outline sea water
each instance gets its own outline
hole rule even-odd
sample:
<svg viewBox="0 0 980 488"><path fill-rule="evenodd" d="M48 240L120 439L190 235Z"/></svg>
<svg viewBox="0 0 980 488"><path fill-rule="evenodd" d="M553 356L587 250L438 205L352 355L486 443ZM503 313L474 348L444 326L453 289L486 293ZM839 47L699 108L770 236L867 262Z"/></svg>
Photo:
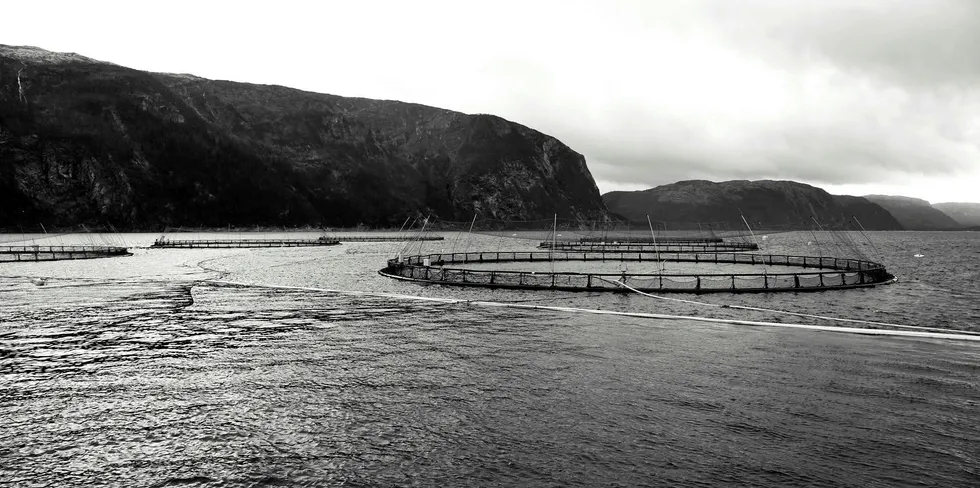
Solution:
<svg viewBox="0 0 980 488"><path fill-rule="evenodd" d="M390 256L420 252L531 250L536 242L490 236L446 234L448 240L428 243L349 243L325 248L160 250L145 248L158 236L134 234L97 237L133 247L131 257L78 261L0 264L0 486L745 486L891 486L914 485L975 486L979 484L980 345L970 342L892 337L527 309L513 309L329 292L354 290L420 297L453 298L766 321L834 325L814 319L658 300L633 294L536 292L449 288L394 281L376 274ZM899 283L859 290L751 295L680 295L686 299L717 304L737 304L864 320L963 330L980 330L980 243L979 233L881 232L853 244L899 277ZM814 249L809 232L768 235L762 250L773 253L841 255L842 250ZM35 237L38 244L98 243L92 235Z"/></svg>

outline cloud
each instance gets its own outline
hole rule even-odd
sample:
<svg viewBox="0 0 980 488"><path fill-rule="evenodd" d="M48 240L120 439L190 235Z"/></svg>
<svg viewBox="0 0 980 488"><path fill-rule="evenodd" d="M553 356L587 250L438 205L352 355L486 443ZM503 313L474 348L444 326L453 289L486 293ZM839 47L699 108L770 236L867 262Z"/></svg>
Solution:
<svg viewBox="0 0 980 488"><path fill-rule="evenodd" d="M512 110L515 116L552 131L588 156L595 175L608 188L637 186L639 181L650 186L694 177L716 180L774 178L832 185L904 185L907 193L939 194L940 187L921 188L925 180L980 177L980 60L972 46L980 46L980 3L969 1L910 1L867 2L703 1L662 8L642 2L617 2L624 16L623 33L613 33L605 46L630 46L619 52L607 52L604 59L581 58L594 77L576 80L579 90L568 90L565 108L559 100L537 101L533 111ZM548 113L542 106L563 108ZM958 197L976 199L976 194L963 194Z"/></svg>
<svg viewBox="0 0 980 488"><path fill-rule="evenodd" d="M901 84L930 86L939 83L963 84L980 81L980 59L973 53L973 47L980 44L980 3L968 0L887 0L859 2L833 0L813 3L795 2L756 1L749 4L759 24L741 29L739 34L754 41L757 45L768 40L779 41L777 48L792 56L823 58L831 64ZM735 4L719 4L730 14L738 14Z"/></svg>

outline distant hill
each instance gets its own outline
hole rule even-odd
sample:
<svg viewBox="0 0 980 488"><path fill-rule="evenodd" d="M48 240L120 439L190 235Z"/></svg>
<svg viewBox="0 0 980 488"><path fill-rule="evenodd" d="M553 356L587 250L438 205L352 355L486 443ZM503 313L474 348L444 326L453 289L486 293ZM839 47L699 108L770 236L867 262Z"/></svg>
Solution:
<svg viewBox="0 0 980 488"><path fill-rule="evenodd" d="M471 115L417 104L319 94L283 87L209 80L193 76L144 72L72 54L54 53L37 48L0 45L0 227L48 225L110 224L126 229L155 229L171 226L273 225L396 226L417 213L450 220L470 220L477 212L482 218L515 219L573 218L592 219L608 216L584 157L553 137L493 115Z"/></svg>
<svg viewBox="0 0 980 488"><path fill-rule="evenodd" d="M964 226L976 227L980 227L980 203L965 203L947 202L934 204L931 206L938 209Z"/></svg>
<svg viewBox="0 0 980 488"><path fill-rule="evenodd" d="M901 196L879 195L868 195L864 198L880 205L887 210L908 230L948 230L962 228L961 224L940 210L934 207L924 200Z"/></svg>
<svg viewBox="0 0 980 488"><path fill-rule="evenodd" d="M832 195L817 187L790 181L750 181L742 180L717 183L691 179L646 190L629 192L617 191L604 194L603 199L610 211L633 220L643 220L648 214L653 220L671 222L725 222L732 228L744 227L739 211L753 225L775 228L811 228L815 226L812 217L823 227L851 226L847 224L855 216L867 230L902 230L901 224L882 207L861 197Z"/></svg>

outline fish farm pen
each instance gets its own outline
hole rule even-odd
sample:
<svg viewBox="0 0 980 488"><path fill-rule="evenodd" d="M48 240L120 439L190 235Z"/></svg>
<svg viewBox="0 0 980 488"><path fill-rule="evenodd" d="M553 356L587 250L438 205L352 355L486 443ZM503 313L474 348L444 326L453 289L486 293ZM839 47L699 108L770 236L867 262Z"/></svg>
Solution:
<svg viewBox="0 0 980 488"><path fill-rule="evenodd" d="M454 286L529 290L708 293L796 292L862 288L893 282L895 278L880 261L867 257L846 229L837 224L803 230L824 232L849 257L833 257L818 249L817 255L803 254L782 242L774 249L764 253L759 245L772 235L792 229L770 226L758 238L743 217L744 228L734 227L725 222L658 222L648 217L643 221L560 219L555 215L553 219L532 221L509 221L489 219L454 222L423 220L416 236L425 236L427 232L456 233L452 251L425 249L420 241L415 251L411 244L387 262L379 274L390 278L421 283ZM497 246L496 251L468 249L473 234L480 234L482 246ZM522 242L527 244L527 250L514 249Z"/></svg>
<svg viewBox="0 0 980 488"><path fill-rule="evenodd" d="M658 243L722 243L725 239L718 237L707 237L673 236L651 237L624 235L619 235L612 234L599 237L583 237L577 240L582 243L620 243L624 242L629 243L649 243L653 244Z"/></svg>
<svg viewBox="0 0 980 488"><path fill-rule="evenodd" d="M340 240L323 238L313 239L228 239L206 240L172 240L161 238L154 241L150 248L179 248L183 249L200 248L267 248L290 247L312 247L340 245Z"/></svg>
<svg viewBox="0 0 980 488"><path fill-rule="evenodd" d="M444 240L444 236L431 235L421 236L399 235L382 235L360 236L328 235L326 239L336 240L340 242L394 242L417 241L440 241Z"/></svg>
<svg viewBox="0 0 980 488"><path fill-rule="evenodd" d="M747 292L812 291L868 287L893 281L893 277L882 264L862 259L725 252L680 252L568 251L532 252L477 252L417 255L389 260L386 267L378 272L382 275L397 279L445 285L534 290L678 292L695 293L722 292ZM759 273L721 273L707 272L687 273L569 272L478 269L466 266L476 263L536 262L550 264L569 261L614 262L676 262L753 265L764 266ZM807 271L769 272L765 266L799 267Z"/></svg>
<svg viewBox="0 0 980 488"><path fill-rule="evenodd" d="M200 240L185 240L160 238L154 241L150 248L179 248L183 249L200 248L265 248L288 247L313 247L338 245L342 242L398 242L414 240L435 241L443 240L443 236L425 236L421 237L388 235L377 235L375 236L326 236L314 239L222 239Z"/></svg>
<svg viewBox="0 0 980 488"><path fill-rule="evenodd" d="M757 243L712 241L700 242L692 241L642 242L634 241L629 243L616 241L612 242L603 242L559 241L554 242L544 241L539 244L540 248L564 251L611 251L628 252L632 251L653 252L715 252L759 250Z"/></svg>
<svg viewBox="0 0 980 488"><path fill-rule="evenodd" d="M131 255L126 247L107 246L71 245L53 246L31 245L29 246L0 246L0 262L31 262L88 259L105 258Z"/></svg>

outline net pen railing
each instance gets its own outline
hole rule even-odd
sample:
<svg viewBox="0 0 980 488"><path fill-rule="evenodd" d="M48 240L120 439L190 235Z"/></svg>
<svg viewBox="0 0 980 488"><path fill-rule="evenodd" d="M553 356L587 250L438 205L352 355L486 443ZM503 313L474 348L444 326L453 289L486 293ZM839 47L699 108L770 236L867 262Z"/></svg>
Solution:
<svg viewBox="0 0 980 488"><path fill-rule="evenodd" d="M112 246L84 245L61 245L57 246L37 245L27 245L23 246L0 246L0 253L23 253L46 252L56 252L60 253L67 252L96 252L109 254L114 253L124 254L128 252L128 248L124 247Z"/></svg>
<svg viewBox="0 0 980 488"><path fill-rule="evenodd" d="M731 252L716 253L651 251L554 251L550 252L530 251L476 251L461 253L438 253L408 256L400 260L407 265L437 265L479 263L510 262L581 261L678 262L757 265L814 268L851 271L869 270L885 267L881 264L861 259L812 256L804 256ZM395 258L388 263L398 263L400 258Z"/></svg>
<svg viewBox="0 0 980 488"><path fill-rule="evenodd" d="M736 242L726 243L681 243L673 242L655 243L651 242L637 243L614 242L598 243L566 242L557 241L557 242L544 241L539 244L539 248L563 251L619 252L701 252L705 253L718 252L726 252L758 250L758 245L754 243L740 243Z"/></svg>
<svg viewBox="0 0 980 488"><path fill-rule="evenodd" d="M580 238L577 242L586 243L618 242L645 243L666 242L675 243L720 243L724 240L719 237L678 237L674 236L652 237L641 237L625 235L608 234L610 235L584 237Z"/></svg>
<svg viewBox="0 0 980 488"><path fill-rule="evenodd" d="M0 262L43 261L87 259L106 257L125 256L130 254L128 248L115 246L81 245L66 245L52 246L30 245L28 246L0 246Z"/></svg>
<svg viewBox="0 0 980 488"><path fill-rule="evenodd" d="M893 278L881 264L853 259L800 256L768 255L746 258L744 254L732 253L729 259L716 260L717 255L712 253L710 262L726 263L785 264L810 267L823 266L823 270L792 272L716 273L712 272L684 273L574 272L471 269L457 266L466 263L529 262L551 260L613 260L609 253L472 252L413 256L389 260L387 267L380 271L382 275L410 280L452 285L526 289L587 290L623 290L631 288L642 291L665 292L732 292L799 291L862 287L888 282ZM679 254L679 258L693 260L703 257ZM618 258L622 255L627 253L614 253Z"/></svg>
<svg viewBox="0 0 980 488"><path fill-rule="evenodd" d="M289 247L312 246L323 246L336 245L341 242L336 239L316 238L318 239L225 239L203 240L181 240L159 239L154 241L151 247L158 248L233 247Z"/></svg>

